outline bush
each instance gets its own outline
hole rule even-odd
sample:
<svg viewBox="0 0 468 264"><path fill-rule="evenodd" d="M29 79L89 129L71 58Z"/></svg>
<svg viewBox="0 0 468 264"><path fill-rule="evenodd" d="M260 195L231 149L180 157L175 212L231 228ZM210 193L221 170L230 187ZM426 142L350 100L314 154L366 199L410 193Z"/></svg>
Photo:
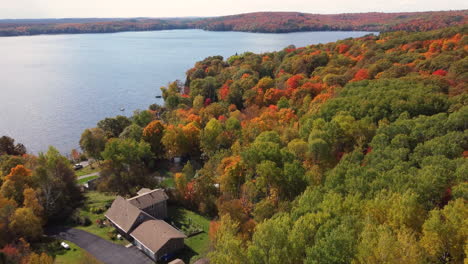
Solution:
<svg viewBox="0 0 468 264"><path fill-rule="evenodd" d="M83 226L87 226L91 225L92 222L91 221L89 218L89 217L84 216L80 216L78 213L74 213L70 218L70 219L73 224L75 224Z"/></svg>
<svg viewBox="0 0 468 264"><path fill-rule="evenodd" d="M98 219L96 220L96 224L99 228L103 228L105 226L104 221L105 220Z"/></svg>
<svg viewBox="0 0 468 264"><path fill-rule="evenodd" d="M91 220L87 217L80 217L80 225L84 226L88 226L92 224Z"/></svg>
<svg viewBox="0 0 468 264"><path fill-rule="evenodd" d="M105 208L101 207L92 207L90 210L91 213L96 214L100 214L104 212Z"/></svg>
<svg viewBox="0 0 468 264"><path fill-rule="evenodd" d="M116 236L114 232L113 231L109 231L107 234L108 238L112 240L115 240L116 238Z"/></svg>

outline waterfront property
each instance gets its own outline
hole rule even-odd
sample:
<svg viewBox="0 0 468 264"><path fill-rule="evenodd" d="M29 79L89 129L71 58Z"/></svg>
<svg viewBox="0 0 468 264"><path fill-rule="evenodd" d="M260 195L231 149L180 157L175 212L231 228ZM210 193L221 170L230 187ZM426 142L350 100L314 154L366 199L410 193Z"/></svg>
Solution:
<svg viewBox="0 0 468 264"><path fill-rule="evenodd" d="M105 214L106 217L118 231L120 234L130 241L152 259L156 261L181 249L184 247L184 240L187 236L161 219L167 218L167 200L168 198L163 189L158 189L152 190L144 188L139 191L137 196L128 199L118 196Z"/></svg>

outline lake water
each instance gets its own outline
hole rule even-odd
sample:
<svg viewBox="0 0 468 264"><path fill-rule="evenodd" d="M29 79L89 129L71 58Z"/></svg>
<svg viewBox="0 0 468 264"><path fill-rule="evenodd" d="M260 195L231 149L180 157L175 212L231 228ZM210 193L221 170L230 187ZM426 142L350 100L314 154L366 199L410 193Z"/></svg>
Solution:
<svg viewBox="0 0 468 264"><path fill-rule="evenodd" d="M185 73L195 62L214 55L221 55L226 58L236 53L277 51L293 43L298 47L310 44L333 42L340 39L363 36L370 32L309 32L278 34L246 33L236 32L213 32L198 30L174 30L170 31L132 32L109 34L53 35L0 38L0 135L9 135L26 146L29 152L36 153L47 150L49 145L53 145L65 154L78 147L79 137L85 128L94 127L99 120L120 114L129 116L136 109L145 109L152 103L162 103L161 99L156 99L155 95L160 95L160 87L176 79L185 80ZM119 108L126 108L122 113Z"/></svg>

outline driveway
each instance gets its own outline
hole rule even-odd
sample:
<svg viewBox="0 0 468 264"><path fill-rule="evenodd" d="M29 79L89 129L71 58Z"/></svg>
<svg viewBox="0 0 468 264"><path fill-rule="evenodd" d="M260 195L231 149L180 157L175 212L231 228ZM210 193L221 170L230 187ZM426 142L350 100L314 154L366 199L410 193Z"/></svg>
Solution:
<svg viewBox="0 0 468 264"><path fill-rule="evenodd" d="M89 252L97 259L106 264L145 264L154 263L150 258L136 248L135 247L127 248L123 246L112 243L95 235L79 229L60 227L55 227L47 230L47 234L57 238L69 241L75 244Z"/></svg>

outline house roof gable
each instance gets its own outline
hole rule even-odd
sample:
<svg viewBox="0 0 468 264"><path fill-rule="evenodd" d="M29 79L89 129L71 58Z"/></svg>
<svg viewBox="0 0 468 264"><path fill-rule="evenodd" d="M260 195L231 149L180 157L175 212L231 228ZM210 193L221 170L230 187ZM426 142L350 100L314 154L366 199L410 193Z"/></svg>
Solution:
<svg viewBox="0 0 468 264"><path fill-rule="evenodd" d="M140 209L144 209L150 206L166 200L169 198L163 189L158 189L147 191L144 188L139 191L139 195L138 195L127 200L130 203Z"/></svg>
<svg viewBox="0 0 468 264"><path fill-rule="evenodd" d="M138 218L142 213L139 209L127 201L127 200L120 196L118 196L114 201L111 206L105 214L106 217L115 224L121 229L127 234L134 225Z"/></svg>
<svg viewBox="0 0 468 264"><path fill-rule="evenodd" d="M186 238L186 236L182 233L164 221L155 219L146 221L141 224L130 233L131 236L142 244L148 249L154 253L158 252L169 240L173 239L182 238Z"/></svg>

